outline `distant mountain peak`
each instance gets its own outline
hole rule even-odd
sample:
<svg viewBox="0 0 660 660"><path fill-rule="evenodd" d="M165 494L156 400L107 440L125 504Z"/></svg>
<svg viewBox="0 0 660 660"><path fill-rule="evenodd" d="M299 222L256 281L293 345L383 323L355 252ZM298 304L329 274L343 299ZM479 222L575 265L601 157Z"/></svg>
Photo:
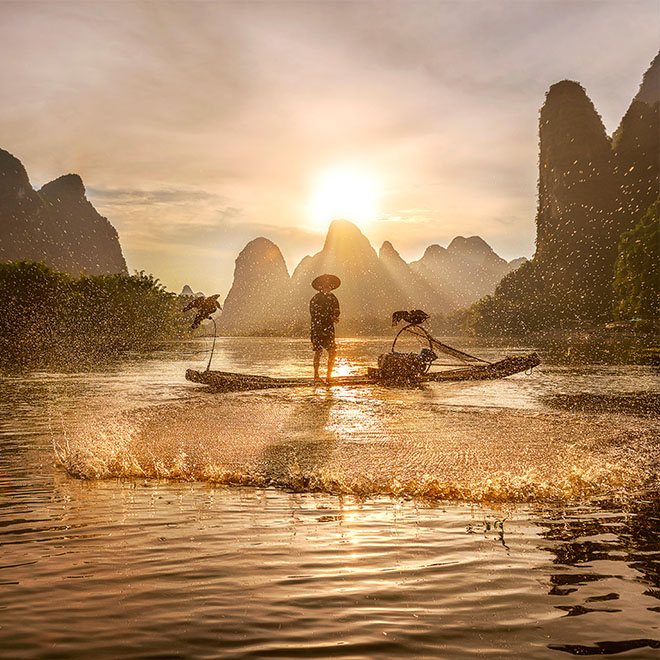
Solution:
<svg viewBox="0 0 660 660"><path fill-rule="evenodd" d="M572 80L565 79L553 84L549 87L547 95L550 96L557 96L561 94L568 96L583 97L587 97L586 91L582 85L579 82Z"/></svg>
<svg viewBox="0 0 660 660"><path fill-rule="evenodd" d="M42 261L55 270L69 273L77 277L82 271L90 275L128 272L116 230L106 218L100 215L85 196L85 188L79 174L66 174L44 185L38 193L31 186L25 169L19 160L5 150L0 149L0 261L21 260Z"/></svg>
<svg viewBox="0 0 660 660"><path fill-rule="evenodd" d="M290 280L287 267L279 247L268 238L258 237L248 243L236 257L233 284L225 300L219 326L221 331L233 334L244 332L251 333L260 332L271 333L277 328L283 326L283 319L290 304Z"/></svg>
<svg viewBox="0 0 660 660"><path fill-rule="evenodd" d="M650 105L660 102L660 51L652 62L649 68L645 73L639 90L634 100L646 103Z"/></svg>
<svg viewBox="0 0 660 660"><path fill-rule="evenodd" d="M191 287L187 284L186 284L179 295L181 296L192 297L205 297L203 292L194 292Z"/></svg>
<svg viewBox="0 0 660 660"><path fill-rule="evenodd" d="M605 134L605 129L600 116L585 89L580 83L569 80L564 80L551 85L546 95L545 102L541 110L541 128L550 121L560 120L564 124L563 128L573 128L578 131L581 127L579 124L575 126L571 126L570 122L575 122L576 117L588 116L588 121L598 124L598 131Z"/></svg>
<svg viewBox="0 0 660 660"><path fill-rule="evenodd" d="M340 241L346 242L357 241L361 243L369 242L367 238L356 224L347 220L338 219L332 221L329 226L324 246L325 249L334 245Z"/></svg>
<svg viewBox="0 0 660 660"><path fill-rule="evenodd" d="M379 250L379 258L396 257L400 258L400 254L398 252L393 246L391 242L386 240L382 244Z"/></svg>
<svg viewBox="0 0 660 660"><path fill-rule="evenodd" d="M21 161L6 150L0 149L0 194L28 186L30 186L28 175Z"/></svg>
<svg viewBox="0 0 660 660"><path fill-rule="evenodd" d="M522 265L522 264L527 262L529 260L525 257L518 257L508 262L508 267L509 265L510 270L515 270Z"/></svg>
<svg viewBox="0 0 660 660"><path fill-rule="evenodd" d="M361 233L361 232L357 225L349 220L343 219L335 219L330 222L328 229L328 235L338 231L349 232L356 232Z"/></svg>
<svg viewBox="0 0 660 660"><path fill-rule="evenodd" d="M257 237L246 244L237 257L235 265L235 277L250 277L256 274L253 269L263 269L274 270L280 276L288 278L289 274L282 254L279 247L269 239L264 237Z"/></svg>
<svg viewBox="0 0 660 660"><path fill-rule="evenodd" d="M611 158L611 144L601 117L583 87L576 82L564 80L551 86L541 109L539 122L540 162L540 193L542 198L548 190L553 194L556 189L568 204L572 196L577 194L578 188L593 186L597 177L589 176L595 168L600 171L600 164L604 164ZM586 168L590 168L585 177L584 173Z"/></svg>
<svg viewBox="0 0 660 660"><path fill-rule="evenodd" d="M578 137L580 142L587 142L593 138L592 134L597 133L603 140L607 142L606 131L601 117L583 86L575 81L564 80L550 86L546 96L545 102L541 110L541 133L547 130L550 123L559 125L549 127L555 134L562 133L564 141L574 142ZM585 130L589 131L587 135L582 135Z"/></svg>
<svg viewBox="0 0 660 660"><path fill-rule="evenodd" d="M445 255L447 251L446 249L438 244L432 244L427 247L422 258L424 260L437 258Z"/></svg>
<svg viewBox="0 0 660 660"><path fill-rule="evenodd" d="M281 254L279 247L271 240L265 237L257 237L246 244L241 253L248 252L271 252Z"/></svg>
<svg viewBox="0 0 660 660"><path fill-rule="evenodd" d="M449 252L462 253L472 253L476 252L483 253L493 253L491 246L483 239L479 236L473 236L466 238L462 236L457 236L452 240L447 249Z"/></svg>
<svg viewBox="0 0 660 660"><path fill-rule="evenodd" d="M378 255L379 262L385 266L390 272L402 270L406 272L410 271L410 266L401 256L397 250L395 249L390 241L384 241L380 248Z"/></svg>
<svg viewBox="0 0 660 660"><path fill-rule="evenodd" d="M85 198L86 191L81 177L77 174L70 173L63 175L44 185L39 192L44 195L60 198L74 199L81 199Z"/></svg>
<svg viewBox="0 0 660 660"><path fill-rule="evenodd" d="M655 104L660 103L660 54L659 52L644 75L639 89L632 102L612 136L612 145L616 151L626 150L635 151L640 141L645 142L639 133L644 128L650 128L650 135L654 134L656 121L651 117L659 111ZM624 136L625 132L635 134L622 149L621 141L626 141ZM657 154L657 146L653 151Z"/></svg>

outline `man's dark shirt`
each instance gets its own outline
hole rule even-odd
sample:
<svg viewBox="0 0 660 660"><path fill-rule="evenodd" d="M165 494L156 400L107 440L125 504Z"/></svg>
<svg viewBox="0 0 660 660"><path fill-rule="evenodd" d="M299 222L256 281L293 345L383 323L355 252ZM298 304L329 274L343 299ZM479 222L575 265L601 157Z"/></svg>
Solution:
<svg viewBox="0 0 660 660"><path fill-rule="evenodd" d="M311 340L315 350L322 348L328 349L334 347L334 319L338 318L340 313L340 309L338 300L334 294L319 292L310 300L311 330Z"/></svg>

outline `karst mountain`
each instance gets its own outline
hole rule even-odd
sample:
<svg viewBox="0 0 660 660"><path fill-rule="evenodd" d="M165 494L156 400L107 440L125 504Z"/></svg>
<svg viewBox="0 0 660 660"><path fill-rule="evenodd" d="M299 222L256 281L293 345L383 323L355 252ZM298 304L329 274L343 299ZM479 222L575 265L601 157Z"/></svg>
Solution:
<svg viewBox="0 0 660 660"><path fill-rule="evenodd" d="M538 201L536 251L532 260L504 279L497 287L495 297L481 311L491 316L494 322L487 324L497 329L496 319L519 318L524 320L518 331L533 330L560 325L564 321L603 321L612 317L614 302L614 269L623 235L632 230L659 196L660 140L660 53L644 76L639 90L612 137L608 136L599 114L582 86L577 82L565 80L550 86L540 114L539 197Z"/></svg>
<svg viewBox="0 0 660 660"><path fill-rule="evenodd" d="M364 334L381 332L388 327L391 313L398 309L421 308L436 316L443 316L473 302L486 293L492 293L502 277L520 264L519 259L510 264L496 255L480 237L456 237L446 249L438 245L430 246L419 261L407 264L389 241L384 242L378 253L356 225L346 220L336 220L331 223L322 249L313 255L304 257L290 276L280 250L267 238L258 238L248 244L237 258L232 287L225 301L219 324L220 331L230 334L303 334L309 323L308 303L314 292L310 282L322 273L333 273L340 277L342 284L337 293L341 306L341 333L346 334Z"/></svg>
<svg viewBox="0 0 660 660"><path fill-rule="evenodd" d="M126 273L127 269L116 230L108 220L99 214L87 198L85 188L81 179L77 174L67 174L47 183L38 192L32 188L26 171L20 160L5 150L0 149L0 261L42 261L55 270L65 272L75 276L85 273L91 275Z"/></svg>

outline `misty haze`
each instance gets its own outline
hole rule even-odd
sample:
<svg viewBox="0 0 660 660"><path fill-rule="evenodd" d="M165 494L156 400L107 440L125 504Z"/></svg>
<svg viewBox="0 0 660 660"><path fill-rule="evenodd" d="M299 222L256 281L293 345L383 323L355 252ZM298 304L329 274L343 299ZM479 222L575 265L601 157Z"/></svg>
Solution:
<svg viewBox="0 0 660 660"><path fill-rule="evenodd" d="M9 658L145 658L546 659L590 655L656 660L660 651L660 63L657 1L545 0L320 0L0 1L0 448L1 656Z"/></svg>

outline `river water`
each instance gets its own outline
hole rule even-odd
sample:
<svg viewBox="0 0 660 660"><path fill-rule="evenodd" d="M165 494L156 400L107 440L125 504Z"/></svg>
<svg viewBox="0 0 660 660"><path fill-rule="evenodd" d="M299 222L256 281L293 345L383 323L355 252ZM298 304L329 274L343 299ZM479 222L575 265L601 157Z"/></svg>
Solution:
<svg viewBox="0 0 660 660"><path fill-rule="evenodd" d="M200 340L84 373L34 373L2 377L0 387L0 658L448 658L548 658L604 654L656 660L660 655L660 425L656 413L660 384L654 367L544 364L533 373L482 383L435 383L418 388L342 387L213 394L183 380L186 367L204 368L206 340ZM310 351L305 340L219 338L213 367L236 371L291 376L310 373ZM337 374L359 373L389 346L383 339L354 339L340 341ZM461 347L489 359L532 351L530 346L489 347L465 344Z"/></svg>

